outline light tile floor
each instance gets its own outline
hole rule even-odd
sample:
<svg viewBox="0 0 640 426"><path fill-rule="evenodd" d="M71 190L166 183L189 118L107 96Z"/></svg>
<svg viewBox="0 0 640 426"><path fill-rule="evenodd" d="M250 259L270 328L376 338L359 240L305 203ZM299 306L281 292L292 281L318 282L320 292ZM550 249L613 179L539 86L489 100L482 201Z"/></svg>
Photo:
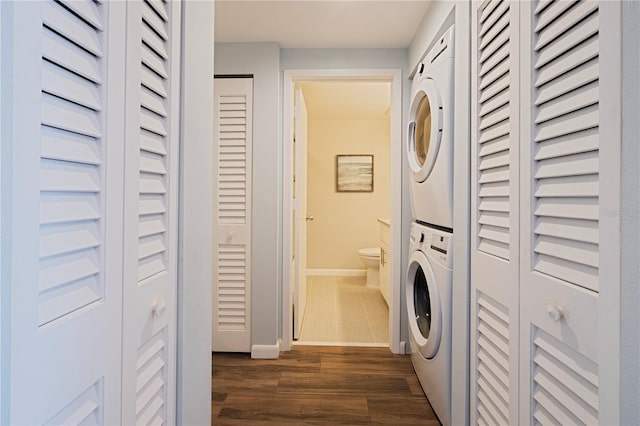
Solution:
<svg viewBox="0 0 640 426"><path fill-rule="evenodd" d="M379 290L366 287L366 277L326 276L308 276L307 281L307 306L298 343L372 344L388 344L389 337L388 314L388 307Z"/></svg>

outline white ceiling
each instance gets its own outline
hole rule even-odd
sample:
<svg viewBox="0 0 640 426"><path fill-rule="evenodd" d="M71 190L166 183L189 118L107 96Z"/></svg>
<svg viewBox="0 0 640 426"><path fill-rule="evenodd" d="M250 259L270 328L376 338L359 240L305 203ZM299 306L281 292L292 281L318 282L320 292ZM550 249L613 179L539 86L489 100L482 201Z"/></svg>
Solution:
<svg viewBox="0 0 640 426"><path fill-rule="evenodd" d="M215 5L215 42L277 42L282 48L405 48L409 46L429 6L429 0L396 0L392 1L372 0L298 0L280 1L216 0Z"/></svg>
<svg viewBox="0 0 640 426"><path fill-rule="evenodd" d="M390 83L376 82L314 82L301 84L310 120L329 119L350 119L354 120L375 119L382 119L386 118L390 108L390 96L391 88Z"/></svg>

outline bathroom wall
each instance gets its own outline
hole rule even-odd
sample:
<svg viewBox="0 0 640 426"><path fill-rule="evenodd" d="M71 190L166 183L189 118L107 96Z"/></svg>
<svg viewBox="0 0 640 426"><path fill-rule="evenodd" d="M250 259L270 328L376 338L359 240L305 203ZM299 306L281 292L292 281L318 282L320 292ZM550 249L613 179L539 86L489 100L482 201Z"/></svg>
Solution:
<svg viewBox="0 0 640 426"><path fill-rule="evenodd" d="M308 155L307 180L308 214L313 215L315 220L307 225L307 269L365 269L357 253L359 248L379 246L378 217L390 218L390 122L388 118L359 120L347 119L315 119L310 114L308 125ZM336 192L336 156L340 154L374 154L374 191L369 193Z"/></svg>

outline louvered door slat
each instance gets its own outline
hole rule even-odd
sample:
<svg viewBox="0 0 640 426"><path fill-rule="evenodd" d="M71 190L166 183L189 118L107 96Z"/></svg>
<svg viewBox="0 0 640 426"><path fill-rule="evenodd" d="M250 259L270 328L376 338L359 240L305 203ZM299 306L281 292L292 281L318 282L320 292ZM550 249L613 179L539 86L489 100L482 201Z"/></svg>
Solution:
<svg viewBox="0 0 640 426"><path fill-rule="evenodd" d="M102 53L101 44L98 37L98 34L93 27L89 26L85 22L69 12L64 8L57 4L51 2L45 4L44 11L44 25L71 41L96 57L101 57Z"/></svg>
<svg viewBox="0 0 640 426"><path fill-rule="evenodd" d="M538 235L544 235L551 236L556 235L569 240L586 242L594 244L598 244L599 236L597 224L592 221L588 221L573 219L567 219L550 217L540 218L536 225L535 232Z"/></svg>
<svg viewBox="0 0 640 426"><path fill-rule="evenodd" d="M44 62L42 72L42 84L44 92L80 105L95 111L101 111L101 105L100 92L94 83L79 78L74 74L48 62Z"/></svg>
<svg viewBox="0 0 640 426"><path fill-rule="evenodd" d="M85 249L98 247L101 244L98 238L99 230L94 222L89 224L79 224L75 226L66 228L61 231L54 227L44 227L42 230L42 236L40 242L40 257L42 258Z"/></svg>
<svg viewBox="0 0 640 426"><path fill-rule="evenodd" d="M165 47L165 41L167 40L161 38L151 27L147 25L146 20L145 21L142 30L143 34L142 35L143 42L147 45L159 56L164 60L168 59L168 54Z"/></svg>
<svg viewBox="0 0 640 426"><path fill-rule="evenodd" d="M142 15L144 22L148 25L164 40L168 40L168 35L163 20L155 11L149 4L148 2L144 2L142 6Z"/></svg>
<svg viewBox="0 0 640 426"><path fill-rule="evenodd" d="M541 52L537 59L535 67L538 69L574 48L598 32L598 20L595 13L586 21L577 26L569 27L573 22L565 26L558 28L554 28L544 33L547 37L548 43L544 40L539 40L538 47Z"/></svg>
<svg viewBox="0 0 640 426"><path fill-rule="evenodd" d="M483 51L509 23L510 18L508 13L509 9L509 1L504 1L491 12L487 20L482 23L480 33L481 40L479 46Z"/></svg>
<svg viewBox="0 0 640 426"><path fill-rule="evenodd" d="M586 42L580 45L575 49L570 51L565 55L558 58L551 63L540 69L535 83L537 88L548 83L554 79L571 70L580 64L584 64L598 56L598 39L593 37Z"/></svg>
<svg viewBox="0 0 640 426"><path fill-rule="evenodd" d="M49 95L43 92L41 108L42 120L42 124L55 128L72 132L100 139L101 135L100 126L98 118L94 111L89 111L85 108L71 102L66 101L60 98Z"/></svg>
<svg viewBox="0 0 640 426"><path fill-rule="evenodd" d="M578 0L570 0L568 1L557 1L551 4L543 10L536 13L538 18L534 29L536 33L541 31L552 22L558 19L558 17L564 13L578 2Z"/></svg>
<svg viewBox="0 0 640 426"><path fill-rule="evenodd" d="M166 66L162 57L161 57L145 44L142 44L142 62L144 65L164 79L168 78L168 72Z"/></svg>
<svg viewBox="0 0 640 426"><path fill-rule="evenodd" d="M97 30L102 31L103 29L103 25L100 11L97 2L89 1L60 0L64 7L70 10Z"/></svg>
<svg viewBox="0 0 640 426"><path fill-rule="evenodd" d="M535 120L536 124L563 116L598 103L598 88L596 82L592 82L578 89L557 98L549 101L539 106L539 110Z"/></svg>
<svg viewBox="0 0 640 426"><path fill-rule="evenodd" d="M101 161L99 146L95 138L45 127L42 131L41 146L42 158L88 164L98 165Z"/></svg>

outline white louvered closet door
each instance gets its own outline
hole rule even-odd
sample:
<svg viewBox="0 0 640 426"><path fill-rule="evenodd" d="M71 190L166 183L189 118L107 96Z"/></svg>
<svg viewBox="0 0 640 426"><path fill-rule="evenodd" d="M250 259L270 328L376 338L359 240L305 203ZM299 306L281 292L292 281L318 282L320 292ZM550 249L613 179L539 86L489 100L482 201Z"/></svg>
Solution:
<svg viewBox="0 0 640 426"><path fill-rule="evenodd" d="M471 323L471 419L473 424L492 425L517 423L518 310L519 222L518 198L519 170L519 77L518 68L519 30L519 3L502 0L489 0L474 3L472 20L472 158Z"/></svg>
<svg viewBox="0 0 640 426"><path fill-rule="evenodd" d="M615 113L619 99L619 68L615 64L621 48L614 35L620 28L620 8L613 2L581 1L536 1L523 4L523 94L522 103L531 107L523 117L522 148L521 223L522 227L520 424L617 424L616 345L617 326L607 329L602 326L616 316L617 307L608 303L619 285L618 258L619 221L616 214L608 214L606 209L616 209L618 205L620 157L619 119ZM602 374L613 366L613 374Z"/></svg>
<svg viewBox="0 0 640 426"><path fill-rule="evenodd" d="M10 424L120 424L121 349L122 173L122 111L119 105L124 92L124 34L117 28L124 19L125 8L120 2L60 1L15 2L12 7L14 31L13 50L13 90L13 212L11 318Z"/></svg>
<svg viewBox="0 0 640 426"><path fill-rule="evenodd" d="M127 77L125 157L124 274L123 305L123 365L122 424L150 425L171 424L175 422L177 299L177 237L180 47L180 5L179 1L142 0L127 2Z"/></svg>
<svg viewBox="0 0 640 426"><path fill-rule="evenodd" d="M213 222L214 236L214 249L213 268L214 272L213 295L213 337L212 350L228 352L251 352L251 262L252 150L253 78L216 78L214 87L215 99L214 126L216 137L216 168L214 188L214 197L216 204Z"/></svg>

